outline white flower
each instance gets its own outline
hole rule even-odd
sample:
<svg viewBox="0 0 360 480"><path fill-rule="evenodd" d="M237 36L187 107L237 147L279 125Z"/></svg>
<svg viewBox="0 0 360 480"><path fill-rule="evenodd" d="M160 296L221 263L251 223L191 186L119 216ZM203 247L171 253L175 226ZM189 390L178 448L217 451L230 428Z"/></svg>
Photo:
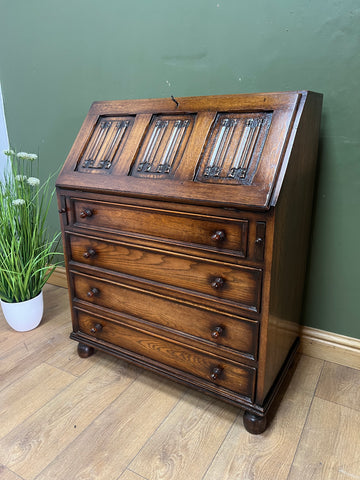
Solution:
<svg viewBox="0 0 360 480"><path fill-rule="evenodd" d="M27 183L32 186L38 186L40 184L40 180L38 178L34 177L30 177L27 179Z"/></svg>
<svg viewBox="0 0 360 480"><path fill-rule="evenodd" d="M18 206L23 205L25 204L25 200L23 199L15 199L17 200L13 200L12 203L13 206Z"/></svg>
<svg viewBox="0 0 360 480"><path fill-rule="evenodd" d="M15 155L15 152L11 149L7 150L3 150L5 151L3 153L7 156L11 156Z"/></svg>
<svg viewBox="0 0 360 480"><path fill-rule="evenodd" d="M36 154L31 154L24 152L20 152L16 154L19 159L25 160L29 160L32 161L37 159L38 158Z"/></svg>
<svg viewBox="0 0 360 480"><path fill-rule="evenodd" d="M27 176L25 175L16 175L15 178L17 181L23 181L27 179Z"/></svg>
<svg viewBox="0 0 360 480"><path fill-rule="evenodd" d="M24 152L18 152L17 155L18 158L21 159L27 159L28 155L28 153Z"/></svg>

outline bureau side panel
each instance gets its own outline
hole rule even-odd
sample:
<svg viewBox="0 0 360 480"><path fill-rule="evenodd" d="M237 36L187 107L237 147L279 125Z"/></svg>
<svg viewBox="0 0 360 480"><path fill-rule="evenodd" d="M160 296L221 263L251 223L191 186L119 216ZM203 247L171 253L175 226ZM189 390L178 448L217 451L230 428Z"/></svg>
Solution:
<svg viewBox="0 0 360 480"><path fill-rule="evenodd" d="M310 94L303 107L303 111L298 126L282 187L274 209L274 236L270 286L269 309L267 321L267 329L262 340L266 339L266 346L262 345L260 364L261 371L258 386L257 403L262 404L273 385L277 377L287 367L284 363L299 334L299 324L301 316L306 268L307 262L317 156L322 96L314 94Z"/></svg>

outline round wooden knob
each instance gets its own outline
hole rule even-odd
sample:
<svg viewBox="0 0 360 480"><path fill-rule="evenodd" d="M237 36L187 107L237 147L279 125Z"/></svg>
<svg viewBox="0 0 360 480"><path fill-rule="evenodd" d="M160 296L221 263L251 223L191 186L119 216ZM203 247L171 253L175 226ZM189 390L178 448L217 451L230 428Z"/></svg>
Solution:
<svg viewBox="0 0 360 480"><path fill-rule="evenodd" d="M91 329L90 332L93 334L97 333L102 331L103 327L100 323L96 323Z"/></svg>
<svg viewBox="0 0 360 480"><path fill-rule="evenodd" d="M219 289L223 288L223 287L225 283L225 279L221 277L217 277L211 284L212 288L217 289L215 290Z"/></svg>
<svg viewBox="0 0 360 480"><path fill-rule="evenodd" d="M99 295L100 292L98 288L93 287L87 292L87 296L91 298L95 296Z"/></svg>
<svg viewBox="0 0 360 480"><path fill-rule="evenodd" d="M89 258L94 257L96 255L96 251L94 249L90 248L83 254L83 257L88 259Z"/></svg>
<svg viewBox="0 0 360 480"><path fill-rule="evenodd" d="M214 234L211 235L211 239L217 242L220 242L224 240L226 236L225 231L221 230L217 230Z"/></svg>
<svg viewBox="0 0 360 480"><path fill-rule="evenodd" d="M80 217L82 218L91 217L93 215L93 211L92 210L88 208L85 208L80 211Z"/></svg>
<svg viewBox="0 0 360 480"><path fill-rule="evenodd" d="M215 339L219 338L222 335L223 331L223 327L219 326L217 326L212 330L211 335L212 338Z"/></svg>
<svg viewBox="0 0 360 480"><path fill-rule="evenodd" d="M216 366L218 367L213 368L210 374L210 378L214 381L218 379L222 373L223 369L221 366Z"/></svg>

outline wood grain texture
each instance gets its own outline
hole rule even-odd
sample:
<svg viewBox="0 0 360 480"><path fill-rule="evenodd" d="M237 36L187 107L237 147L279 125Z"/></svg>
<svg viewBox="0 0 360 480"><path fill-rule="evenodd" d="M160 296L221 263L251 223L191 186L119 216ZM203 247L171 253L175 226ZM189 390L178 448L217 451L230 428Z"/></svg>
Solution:
<svg viewBox="0 0 360 480"><path fill-rule="evenodd" d="M232 352L246 353L254 357L257 350L258 322L235 316L222 314L217 311L199 307L194 309L192 303L176 301L164 295L156 295L139 288L131 288L126 282L119 284L112 282L107 282L91 275L71 274L75 297L80 300L127 315L131 315L141 320L142 326L151 331L162 331L169 334L169 330L178 336L184 333L195 337L195 341L201 340L214 351L225 352L227 346ZM214 339L211 332L218 326L222 326L223 332L218 338ZM94 287L98 292L89 298L88 293ZM139 325L139 322L127 320L130 324Z"/></svg>
<svg viewBox="0 0 360 480"><path fill-rule="evenodd" d="M74 349L74 344L68 337L68 332L66 332L66 341L52 352L47 359L47 363L55 367L68 372L75 376L79 377L91 368L98 358L102 356L102 353L97 353L95 358L90 358L85 363L79 356L77 352L76 345Z"/></svg>
<svg viewBox="0 0 360 480"><path fill-rule="evenodd" d="M360 339L346 336L309 327L303 327L301 333L301 352L306 355L353 368L360 370Z"/></svg>
<svg viewBox="0 0 360 480"><path fill-rule="evenodd" d="M123 473L119 478L118 480L149 480L145 478L146 477L140 476L130 470L127 470L123 472Z"/></svg>
<svg viewBox="0 0 360 480"><path fill-rule="evenodd" d="M150 480L157 480L164 479L171 480L200 479L206 471L220 444L226 436L238 413L236 409L225 405L217 401L212 400L190 391L179 403L166 420L166 425L162 424L129 466L132 471Z"/></svg>
<svg viewBox="0 0 360 480"><path fill-rule="evenodd" d="M175 255L161 250L149 249L126 244L111 242L94 237L73 235L70 237L71 259L76 262L118 272L124 275L139 276L144 279L177 287L214 297L219 301L226 302L228 301L249 310L258 311L259 307L262 271L258 268L253 268L220 262L209 262L204 258ZM215 279L221 277L225 284L220 288L215 288L211 285ZM199 297L199 303L206 303L206 298Z"/></svg>
<svg viewBox="0 0 360 480"><path fill-rule="evenodd" d="M7 324L3 316L2 310L0 308L0 357L7 356L7 352L12 353L13 350L22 345L25 346L26 350L31 350L31 345L34 345L38 340L38 332L40 327L44 338L48 337L48 342L55 328L59 328L59 324L54 322L55 317L64 325L69 326L70 314L69 308L67 310L68 314L66 317L66 308L68 305L68 291L64 289L57 289L57 287L47 284L44 289L44 315L40 325L37 329L26 332L16 332ZM57 292L56 298L51 294Z"/></svg>
<svg viewBox="0 0 360 480"><path fill-rule="evenodd" d="M58 393L77 378L68 373L59 370L46 364L42 363L18 380L14 382L0 392L0 437L4 436L38 410L54 397ZM46 385L42 384L46 378Z"/></svg>
<svg viewBox="0 0 360 480"><path fill-rule="evenodd" d="M56 397L33 415L15 428L7 435L0 440L0 462L6 464L10 469L26 479L31 480L45 468L57 455L58 449L63 449L79 436L82 431L129 385L133 382L136 375L124 364L111 358L104 358L82 376L71 384Z"/></svg>
<svg viewBox="0 0 360 480"><path fill-rule="evenodd" d="M360 478L360 444L359 440L360 422L360 412L319 398L315 397L301 439L289 476L289 480L347 480Z"/></svg>
<svg viewBox="0 0 360 480"><path fill-rule="evenodd" d="M83 190L96 189L99 185L99 176L101 176L101 189L108 192L126 192L156 196L160 194L164 198L180 198L184 200L199 200L206 201L210 198L219 203L230 203L234 205L255 205L261 208L268 206L270 193L276 181L277 164L281 163L284 150L289 139L288 134L298 107L299 98L307 98L309 92L285 92L273 94L262 94L198 97L182 98L179 107L174 110L174 102L170 99L161 99L106 102L98 102L93 105L87 116L57 181L57 186L67 187L75 185ZM136 154L143 141L146 123L150 124L151 117L148 113L177 114L186 112L203 113L215 116L217 112L227 111L232 112L257 112L267 110L273 112L271 130L264 148L263 156L269 161L259 163L254 183L249 185L228 185L226 189L219 185L208 185L197 181L195 188L193 180L194 170L208 138L208 128L203 128L207 123L203 115L199 115L184 153L183 159L176 172L177 182L167 179L142 182L142 178L133 177L128 175ZM84 146L89 140L100 117L109 115L137 115L137 121L144 117L145 122L135 123L121 155L121 160L113 168L112 175L83 175L76 168Z"/></svg>
<svg viewBox="0 0 360 480"><path fill-rule="evenodd" d="M12 472L3 465L0 465L0 476L1 480L23 480L23 479L14 473Z"/></svg>
<svg viewBox="0 0 360 480"><path fill-rule="evenodd" d="M102 350L247 409L245 428L260 434L259 424L265 426L267 413L285 377L299 342L298 338L321 110L322 95L311 92L297 91L280 93L188 98L170 103L168 99L97 103L91 108L57 181L57 188L66 264L68 268L73 326L72 338L87 348ZM204 314L208 310L223 316L230 314L261 326L229 336L228 344L216 345L204 340L212 315L196 315L201 310ZM75 275L87 275L112 284L103 298L98 295L102 288L92 285L84 292ZM125 118L130 131L117 153L113 152L118 130L123 127ZM137 307L142 303L158 320L152 320ZM162 324L162 313L170 304L171 314ZM126 304L132 288L137 289L137 298ZM189 306L186 322L180 304ZM198 337L189 325L198 321ZM218 325L226 333L232 324ZM89 356L82 349L78 354Z"/></svg>
<svg viewBox="0 0 360 480"><path fill-rule="evenodd" d="M74 226L97 230L97 228L114 230L121 234L127 233L148 235L157 238L169 239L188 244L193 244L201 248L213 249L222 252L230 250L236 256L245 257L247 240L247 220L230 220L223 217L223 212L219 209L218 216L185 214L181 212L171 211L164 209L151 209L131 206L124 204L120 209L118 204L114 203L89 200L74 200ZM213 234L219 230L225 231L224 240L217 241L212 238ZM92 215L82 218L80 213L88 208Z"/></svg>
<svg viewBox="0 0 360 480"><path fill-rule="evenodd" d="M91 423L87 429L73 442L38 476L36 480L45 480L56 477L61 470L61 479L108 480L117 479L120 472L124 470L146 441L154 432L176 404L183 394L183 388L178 386L174 387L167 382L163 382L153 375L138 377L111 405ZM73 463L73 458L78 459Z"/></svg>
<svg viewBox="0 0 360 480"><path fill-rule="evenodd" d="M302 356L292 379L267 431L260 436L252 436L245 432L238 410L190 391L183 397L183 387L138 370L122 362L110 361L108 355L98 352L92 357L82 361L87 367L76 372L79 377L71 385L57 393L35 411L31 402L23 402L21 414L27 417L3 437L0 433L0 480L32 480L38 470L40 480L92 480L90 475L101 475L100 468L105 464L106 480L170 480L183 478L194 480L267 480L271 479L304 480L310 479L333 480L353 480L359 477L359 412L356 408L356 394L357 371L348 371L313 358ZM76 355L76 345L68 339L68 332L64 325L64 319L68 322L68 305L61 305L65 314L58 313L48 319L52 324L51 339L58 338L55 343L50 342L50 352L44 346L43 330L40 326L32 333L31 350L26 358L24 342L17 344L15 355L5 344L1 355L0 368L7 372L3 391L22 385L44 397L48 395L46 378L39 381L37 372L49 372L47 363L51 359L61 364L59 353L72 356L70 346ZM65 290L55 287L46 290L45 295L48 303L55 305ZM111 390L116 389L118 369L121 376L128 375L134 380L128 383L120 381L122 386L112 402ZM64 372L52 365L53 383L62 382ZM12 396L8 401L0 403L0 407L11 408ZM323 371L315 398L316 387L323 362ZM105 385L106 399L102 400L101 390ZM289 479L285 475L292 463ZM14 369L16 358L20 365ZM75 387L82 378L81 387ZM304 425L304 414L308 415Z"/></svg>
<svg viewBox="0 0 360 480"><path fill-rule="evenodd" d="M241 416L237 419L216 455L203 480L210 480L219 479L223 480L246 479L267 480L271 478L278 480L286 480L289 472L302 430L304 426L316 384L320 375L323 362L319 360L315 362L307 357L302 357L277 411L267 430L262 435L252 436L243 428Z"/></svg>
<svg viewBox="0 0 360 480"><path fill-rule="evenodd" d="M48 280L48 284L65 288L67 288L68 284L67 280L66 271L65 267L57 266Z"/></svg>
<svg viewBox="0 0 360 480"><path fill-rule="evenodd" d="M68 325L60 325L57 331L54 331L48 335L43 336L44 329L42 325L38 328L37 336L28 341L26 340L26 336L23 337L23 341L17 344L1 358L0 365L0 382L1 388L4 388L30 371L40 363L47 360L54 352L57 348L61 349L65 345L69 343L68 335L69 331Z"/></svg>
<svg viewBox="0 0 360 480"><path fill-rule="evenodd" d="M248 397L253 397L256 372L255 369L241 363L231 361L218 355L211 355L201 350L186 347L180 342L171 341L158 335L151 335L141 329L130 328L124 323L115 324L101 317L96 317L83 312L78 313L80 331L86 334L90 334L92 328L99 326L99 331L93 334L93 338L103 340L113 345L121 346L128 358L146 358L164 371L174 374L174 370L179 377L189 374L187 378L191 381L190 375L196 375L205 387L216 392L221 387ZM215 380L212 376L212 372L216 367L220 367L221 373Z"/></svg>
<svg viewBox="0 0 360 480"><path fill-rule="evenodd" d="M360 371L358 370L332 363L326 362L323 369L315 394L319 398L333 402L340 405L360 411Z"/></svg>

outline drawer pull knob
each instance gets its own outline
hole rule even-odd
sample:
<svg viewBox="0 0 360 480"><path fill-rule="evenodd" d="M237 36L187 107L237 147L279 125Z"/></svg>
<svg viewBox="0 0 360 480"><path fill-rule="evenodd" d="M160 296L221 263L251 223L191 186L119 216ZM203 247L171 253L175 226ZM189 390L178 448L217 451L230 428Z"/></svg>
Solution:
<svg viewBox="0 0 360 480"><path fill-rule="evenodd" d="M80 217L82 218L91 217L93 215L93 211L92 210L88 208L85 208L80 211Z"/></svg>
<svg viewBox="0 0 360 480"><path fill-rule="evenodd" d="M263 245L263 238L259 237L257 239L256 237L255 243L256 245L261 246Z"/></svg>
<svg viewBox="0 0 360 480"><path fill-rule="evenodd" d="M220 289L224 287L225 281L225 279L221 277L217 277L211 284L212 288L216 289Z"/></svg>
<svg viewBox="0 0 360 480"><path fill-rule="evenodd" d="M211 337L214 339L218 339L223 333L223 327L219 326L218 326L214 328L211 333Z"/></svg>
<svg viewBox="0 0 360 480"><path fill-rule="evenodd" d="M96 255L96 251L94 249L90 248L83 254L83 257L88 259L89 258L94 257Z"/></svg>
<svg viewBox="0 0 360 480"><path fill-rule="evenodd" d="M210 378L214 381L218 379L222 373L223 369L222 367L218 366L214 368L213 368L212 372L211 370Z"/></svg>
<svg viewBox="0 0 360 480"><path fill-rule="evenodd" d="M90 332L93 334L98 333L102 331L103 327L100 323L96 323L91 329Z"/></svg>
<svg viewBox="0 0 360 480"><path fill-rule="evenodd" d="M211 237L211 239L217 242L221 242L224 241L226 236L225 231L221 230L217 230Z"/></svg>
<svg viewBox="0 0 360 480"><path fill-rule="evenodd" d="M92 287L87 293L87 296L91 298L95 296L99 295L100 291L96 287Z"/></svg>

